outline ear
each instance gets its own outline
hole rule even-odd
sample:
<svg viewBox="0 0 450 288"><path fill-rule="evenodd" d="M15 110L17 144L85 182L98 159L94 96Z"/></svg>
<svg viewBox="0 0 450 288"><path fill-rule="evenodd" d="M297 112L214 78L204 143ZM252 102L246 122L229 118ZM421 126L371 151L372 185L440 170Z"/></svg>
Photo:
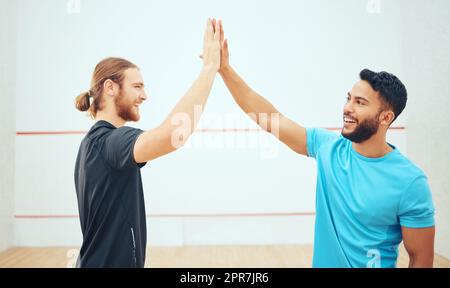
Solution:
<svg viewBox="0 0 450 288"><path fill-rule="evenodd" d="M113 97L117 94L119 89L119 85L110 79L108 79L104 82L103 87L103 89L105 94L111 97Z"/></svg>
<svg viewBox="0 0 450 288"><path fill-rule="evenodd" d="M380 113L380 117L379 118L380 124L388 127L391 125L395 118L395 115L393 111L389 110L385 110Z"/></svg>

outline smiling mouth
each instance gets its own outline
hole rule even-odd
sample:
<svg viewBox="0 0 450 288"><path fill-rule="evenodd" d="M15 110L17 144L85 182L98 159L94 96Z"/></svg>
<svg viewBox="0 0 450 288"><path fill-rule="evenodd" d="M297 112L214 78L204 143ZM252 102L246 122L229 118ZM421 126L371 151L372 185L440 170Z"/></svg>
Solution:
<svg viewBox="0 0 450 288"><path fill-rule="evenodd" d="M349 124L355 124L357 123L356 119L349 116L344 116L343 119L344 123Z"/></svg>

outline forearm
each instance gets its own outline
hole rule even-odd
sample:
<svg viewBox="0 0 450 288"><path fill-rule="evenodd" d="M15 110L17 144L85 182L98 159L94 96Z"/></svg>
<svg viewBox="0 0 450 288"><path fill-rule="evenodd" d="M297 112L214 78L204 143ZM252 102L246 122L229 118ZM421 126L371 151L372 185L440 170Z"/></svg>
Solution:
<svg viewBox="0 0 450 288"><path fill-rule="evenodd" d="M203 67L203 68L199 75L187 92L175 106L165 120L162 125L169 128L172 132L178 128L177 122L189 120L188 130L184 136L189 136L193 132L202 113L202 112L212 88L213 83L216 75L216 70L208 67Z"/></svg>
<svg viewBox="0 0 450 288"><path fill-rule="evenodd" d="M268 101L250 88L240 76L236 72L232 67L228 66L225 68L221 69L220 74L223 80L233 97L236 102L245 113L249 114L255 122L256 122L261 126L261 115L265 115L265 116L269 123L268 127L270 127L270 120L272 115L279 113L275 107Z"/></svg>
<svg viewBox="0 0 450 288"><path fill-rule="evenodd" d="M156 128L146 131L139 136L134 146L134 158L137 163L141 163L149 161L170 153L183 146L189 137L194 131L212 88L215 77L220 65L220 25L213 19L208 19L204 35L203 59L203 67L199 75L186 93L175 106L164 121Z"/></svg>

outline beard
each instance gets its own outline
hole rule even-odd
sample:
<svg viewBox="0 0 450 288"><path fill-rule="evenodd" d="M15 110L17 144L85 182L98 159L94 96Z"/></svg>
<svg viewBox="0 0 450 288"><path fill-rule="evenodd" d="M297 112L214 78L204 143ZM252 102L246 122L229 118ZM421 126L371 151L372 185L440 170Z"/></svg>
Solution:
<svg viewBox="0 0 450 288"><path fill-rule="evenodd" d="M137 122L140 118L140 117L139 113L135 107L135 103L132 101L127 101L121 90L119 94L114 101L116 109L118 116L125 120L126 121L132 121Z"/></svg>
<svg viewBox="0 0 450 288"><path fill-rule="evenodd" d="M348 133L344 133L344 128L343 128L341 133L344 137L353 142L357 143L361 143L369 139L376 133L377 133L379 126L379 118L380 112L379 114L372 118L363 120L362 122L357 125L353 132Z"/></svg>

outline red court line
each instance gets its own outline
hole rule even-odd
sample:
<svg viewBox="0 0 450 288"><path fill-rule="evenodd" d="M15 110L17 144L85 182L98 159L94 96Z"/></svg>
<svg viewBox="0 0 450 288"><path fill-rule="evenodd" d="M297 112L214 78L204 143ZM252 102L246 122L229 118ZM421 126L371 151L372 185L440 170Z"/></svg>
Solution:
<svg viewBox="0 0 450 288"><path fill-rule="evenodd" d="M252 132L260 132L265 130L258 128L218 128L217 129L213 128L204 128L195 130L196 133L229 133ZM87 131L19 131L15 133L18 136L23 136L56 135L83 135L87 133ZM325 129L335 131L340 131L343 127L325 127ZM398 126L400 127L392 127L388 130L406 130L406 127Z"/></svg>
<svg viewBox="0 0 450 288"><path fill-rule="evenodd" d="M230 218L255 217L289 217L310 216L314 216L317 214L314 212L280 212L278 213L234 213L212 214L147 214L146 217L149 218ZM79 218L79 215L58 215L14 215L14 219L62 219Z"/></svg>
<svg viewBox="0 0 450 288"><path fill-rule="evenodd" d="M74 135L85 134L88 132L86 131L22 131L24 132L20 131L15 133L17 134L15 135L20 136L41 135Z"/></svg>

